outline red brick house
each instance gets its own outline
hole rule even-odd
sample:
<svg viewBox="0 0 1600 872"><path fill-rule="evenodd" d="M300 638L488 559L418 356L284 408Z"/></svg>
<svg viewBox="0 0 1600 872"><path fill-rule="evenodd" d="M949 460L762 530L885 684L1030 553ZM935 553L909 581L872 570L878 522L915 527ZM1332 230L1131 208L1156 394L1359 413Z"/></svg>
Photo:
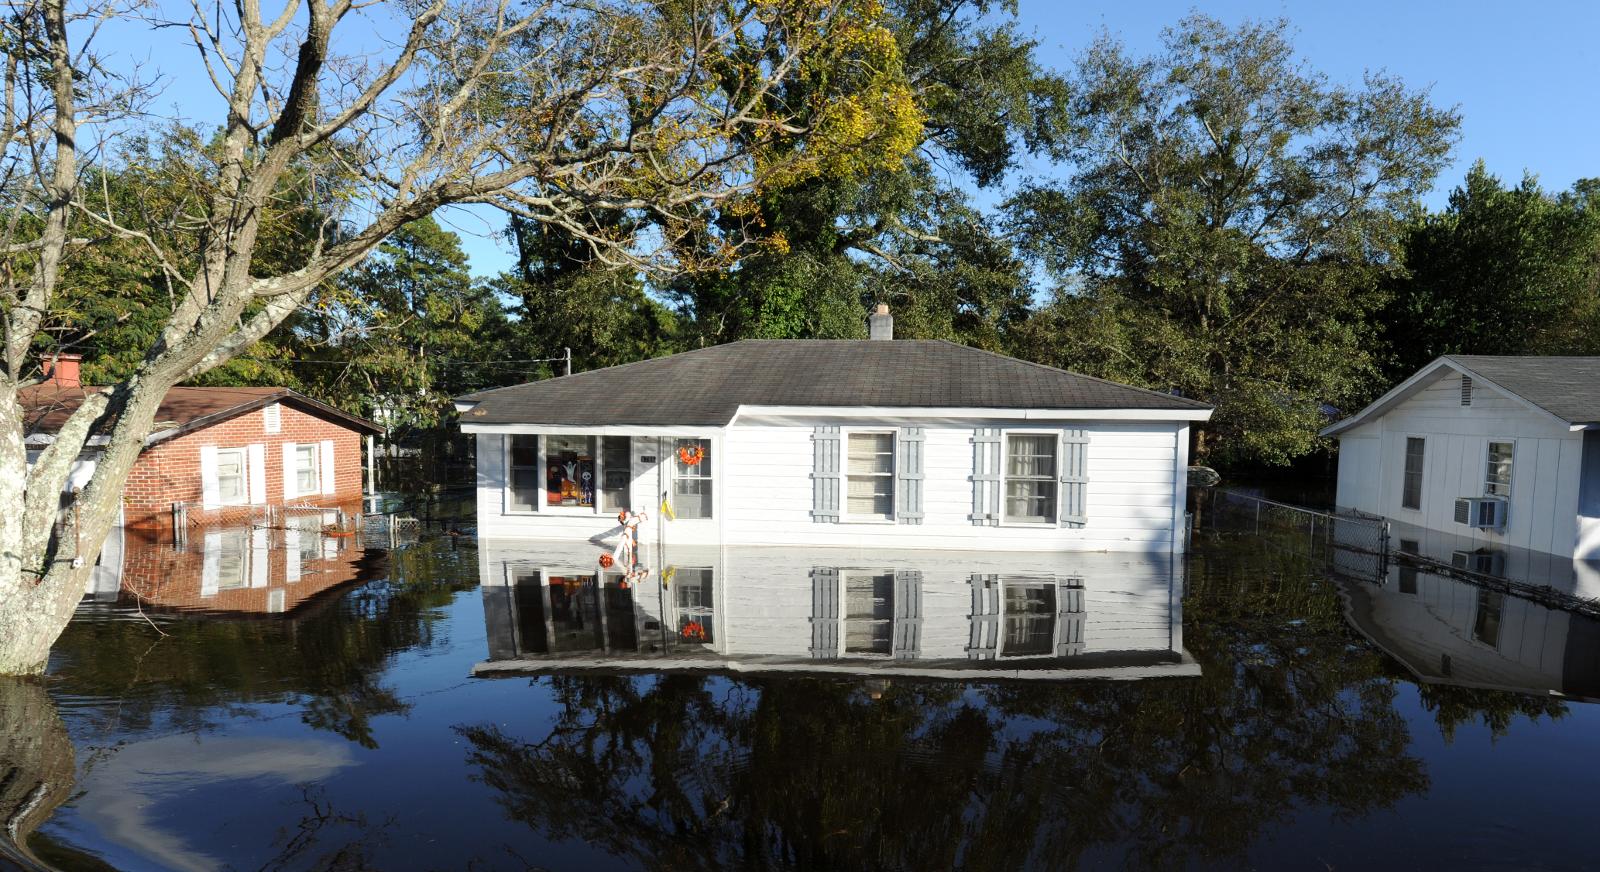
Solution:
<svg viewBox="0 0 1600 872"><path fill-rule="evenodd" d="M124 524L130 526L167 526L172 522L174 504L183 503L189 523L241 520L269 505L338 506L359 502L363 493L362 437L382 432L378 425L283 387L172 387L159 409L153 430L129 477L124 494ZM29 451L41 450L93 388L80 384L77 356L62 355L48 382L23 391ZM69 483L69 489L87 480L104 437L93 437Z"/></svg>

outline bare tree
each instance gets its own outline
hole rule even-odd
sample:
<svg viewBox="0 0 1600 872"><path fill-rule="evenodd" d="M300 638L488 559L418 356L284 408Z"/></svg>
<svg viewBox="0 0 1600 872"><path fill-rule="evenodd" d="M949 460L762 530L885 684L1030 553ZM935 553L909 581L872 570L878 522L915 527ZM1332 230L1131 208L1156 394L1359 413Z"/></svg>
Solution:
<svg viewBox="0 0 1600 872"><path fill-rule="evenodd" d="M752 195L767 183L825 171L843 150L893 154L914 144L906 112L875 119L860 106L905 104L894 90L898 66L872 0L526 0L288 0L274 15L255 0L141 11L137 20L153 32L185 32L226 119L190 158L197 193L165 216L131 215L103 190L113 162L85 160L86 142L100 148L117 135L159 136L166 129L137 110L138 80L89 50L98 23L131 13L103 5L76 10L64 0L34 0L13 6L6 28L3 206L3 356L0 360L0 674L37 672L74 608L100 544L115 521L123 485L169 387L219 366L268 334L330 277L358 262L398 227L450 204L490 203L582 238L602 261L655 273L729 262L754 234L710 229L707 214L748 214ZM37 351L76 251L104 240L133 245L171 292L171 314L135 372L117 384L91 392L30 465L20 395L41 380ZM303 262L264 276L255 257L258 241L286 189L303 193L324 216ZM74 497L72 513L60 512L70 469L92 437L104 437L93 475ZM808 88L805 105L786 104L784 83L801 76L827 82L846 109L836 112ZM648 232L621 236L590 216L631 213Z"/></svg>

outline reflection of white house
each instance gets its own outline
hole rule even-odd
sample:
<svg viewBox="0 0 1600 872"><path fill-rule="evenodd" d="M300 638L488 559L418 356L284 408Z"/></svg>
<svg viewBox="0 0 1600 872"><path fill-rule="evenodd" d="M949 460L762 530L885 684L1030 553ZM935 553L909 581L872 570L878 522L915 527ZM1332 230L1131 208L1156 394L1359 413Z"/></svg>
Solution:
<svg viewBox="0 0 1600 872"><path fill-rule="evenodd" d="M1094 379L942 341L892 341L890 316L873 315L873 341L752 340L471 395L458 399L463 431L477 435L478 529L482 536L581 539L609 533L623 509L644 510L654 517L644 539L683 543L969 548L973 549L1169 551L1182 548L1189 424L1209 418L1210 408L1198 402Z"/></svg>
<svg viewBox="0 0 1600 872"><path fill-rule="evenodd" d="M1427 572L1402 560L1392 563L1383 582L1343 581L1351 622L1373 642L1400 661L1421 680L1476 687L1600 698L1600 623L1590 617L1554 609L1515 596Z"/></svg>
<svg viewBox="0 0 1600 872"><path fill-rule="evenodd" d="M629 587L617 573L596 568L597 547L525 541L480 541L479 556L491 660L478 673L573 668L831 672L878 675L1134 678L1198 674L1198 667L1183 648L1181 611L1182 561L1166 554L1073 553L996 555L926 550L670 547L651 578Z"/></svg>
<svg viewBox="0 0 1600 872"><path fill-rule="evenodd" d="M1600 358L1447 356L1440 358L1355 415L1323 431L1340 441L1337 506L1392 518L1414 526L1459 534L1486 548L1508 547L1600 561Z"/></svg>

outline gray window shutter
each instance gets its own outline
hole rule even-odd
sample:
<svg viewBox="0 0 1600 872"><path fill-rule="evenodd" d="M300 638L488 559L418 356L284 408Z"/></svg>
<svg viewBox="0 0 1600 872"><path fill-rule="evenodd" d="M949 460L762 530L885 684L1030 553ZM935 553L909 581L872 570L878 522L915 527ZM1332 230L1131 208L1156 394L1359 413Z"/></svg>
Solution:
<svg viewBox="0 0 1600 872"><path fill-rule="evenodd" d="M1082 527L1086 525L1087 449L1089 438L1087 431L1080 429L1063 430L1061 445L1060 480L1061 486L1059 518L1062 527Z"/></svg>
<svg viewBox="0 0 1600 872"><path fill-rule="evenodd" d="M819 523L838 523L840 519L841 493L841 435L839 426L817 426L812 437L814 445L814 469L812 474L814 489L813 521Z"/></svg>
<svg viewBox="0 0 1600 872"><path fill-rule="evenodd" d="M1083 579L1079 577L1057 578L1058 616L1058 638L1055 656L1065 657L1081 654L1084 650L1085 609Z"/></svg>
<svg viewBox="0 0 1600 872"><path fill-rule="evenodd" d="M814 567L811 572L813 595L811 626L812 641L809 652L812 659L836 659L839 653L839 576L837 568Z"/></svg>
<svg viewBox="0 0 1600 872"><path fill-rule="evenodd" d="M970 619L970 636L967 648L968 659L976 660L993 660L998 654L1000 628L999 624L1001 592L998 575L971 575L969 582L972 590L972 605Z"/></svg>
<svg viewBox="0 0 1600 872"><path fill-rule="evenodd" d="M921 524L924 516L923 484L924 427L900 427L897 432L897 439L895 506L896 522L903 524Z"/></svg>
<svg viewBox="0 0 1600 872"><path fill-rule="evenodd" d="M896 570L893 609L893 633L891 654L894 659L917 659L920 654L920 634L922 622L922 595L923 573L918 570Z"/></svg>
<svg viewBox="0 0 1600 872"><path fill-rule="evenodd" d="M978 428L971 439L974 446L973 487L973 509L969 518L974 525L999 526L1001 514L1001 431L997 428Z"/></svg>

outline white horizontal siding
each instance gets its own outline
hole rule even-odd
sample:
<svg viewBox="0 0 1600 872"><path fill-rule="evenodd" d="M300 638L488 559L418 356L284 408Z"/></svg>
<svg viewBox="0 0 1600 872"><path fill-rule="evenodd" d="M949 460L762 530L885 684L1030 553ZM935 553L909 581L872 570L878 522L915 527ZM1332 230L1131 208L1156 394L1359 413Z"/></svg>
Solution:
<svg viewBox="0 0 1600 872"><path fill-rule="evenodd" d="M917 525L862 522L818 523L812 521L813 425L790 420L784 423L740 422L713 437L715 519L711 521L653 521L643 538L654 541L658 522L668 543L912 547L975 549L1167 551L1173 547L1175 519L1181 519L1184 475L1176 448L1186 435L1183 422L1072 424L1089 430L1087 524L1081 528L1025 526L975 526L967 519L972 510L973 432L978 426L1007 426L1006 422L985 421L926 427L924 449L924 521ZM503 510L506 481L502 436L478 435L478 500L480 536L578 539L615 534L618 525L610 514L579 514L559 510L510 515ZM646 454L667 462L671 443L634 438L633 506L658 517L661 487L655 466L643 463ZM1030 423L1026 430L1049 430Z"/></svg>

